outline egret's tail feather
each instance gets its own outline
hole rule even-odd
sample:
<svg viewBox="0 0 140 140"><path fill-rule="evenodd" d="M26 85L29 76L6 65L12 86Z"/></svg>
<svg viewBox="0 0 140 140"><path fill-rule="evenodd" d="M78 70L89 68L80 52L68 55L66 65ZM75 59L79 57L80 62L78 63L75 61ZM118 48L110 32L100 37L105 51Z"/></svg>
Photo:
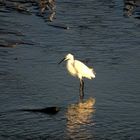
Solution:
<svg viewBox="0 0 140 140"><path fill-rule="evenodd" d="M96 73L93 68L90 68L91 72L91 79L95 78Z"/></svg>
<svg viewBox="0 0 140 140"><path fill-rule="evenodd" d="M95 76L96 74L96 73L94 69L92 68L90 68L90 69Z"/></svg>

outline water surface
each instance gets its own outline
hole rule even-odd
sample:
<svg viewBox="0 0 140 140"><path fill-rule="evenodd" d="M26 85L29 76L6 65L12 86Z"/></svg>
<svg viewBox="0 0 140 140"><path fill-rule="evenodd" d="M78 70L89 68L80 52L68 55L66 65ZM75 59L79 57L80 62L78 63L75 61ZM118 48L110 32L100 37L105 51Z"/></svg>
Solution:
<svg viewBox="0 0 140 140"><path fill-rule="evenodd" d="M112 0L94 1L90 0L64 1L65 0L56 2L56 19L52 22L55 24L60 23L69 26L70 30L48 26L48 22L42 17L38 16L36 6L29 6L32 12L32 15L18 12L12 9L7 9L1 5L0 18L0 127L0 139L57 139L71 139L114 140L136 140L140 139L140 118L140 101L140 88L139 84L140 70L140 27L140 23L139 19L133 17L123 17L123 11L124 3L120 0L116 1ZM69 76L65 70L65 62L61 65L56 64L69 52L74 54L77 59L84 60L88 60L87 65L94 66L97 75L93 81L85 80L85 99L92 97L96 99L96 103L94 107L95 111L88 111L84 114L78 114L72 118L74 116L67 116L69 107L68 106L77 102L79 97L79 83L78 79ZM62 109L55 115L17 111L17 110L27 108L41 108L41 107L58 106ZM84 116L85 120L80 118L80 123L78 119L80 115ZM69 117L73 120L69 121Z"/></svg>

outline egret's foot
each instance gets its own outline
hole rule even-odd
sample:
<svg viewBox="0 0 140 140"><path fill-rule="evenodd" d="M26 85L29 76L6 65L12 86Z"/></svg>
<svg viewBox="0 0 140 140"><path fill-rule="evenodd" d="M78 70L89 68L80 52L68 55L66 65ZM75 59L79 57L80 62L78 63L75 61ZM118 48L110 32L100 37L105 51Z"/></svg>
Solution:
<svg viewBox="0 0 140 140"><path fill-rule="evenodd" d="M84 100L84 95L80 95L79 101L81 104Z"/></svg>

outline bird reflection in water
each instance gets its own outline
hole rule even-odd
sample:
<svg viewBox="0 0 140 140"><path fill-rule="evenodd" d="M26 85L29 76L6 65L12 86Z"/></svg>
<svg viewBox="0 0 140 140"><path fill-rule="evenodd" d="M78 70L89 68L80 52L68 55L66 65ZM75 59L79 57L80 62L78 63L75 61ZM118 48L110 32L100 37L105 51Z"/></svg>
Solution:
<svg viewBox="0 0 140 140"><path fill-rule="evenodd" d="M94 107L95 101L95 99L94 98L90 98L84 101L85 102L80 102L76 104L73 104L69 106L68 107L66 114L67 122L67 133L70 138L83 137L83 135L87 137L90 135L88 134L84 134L87 132L85 131L83 132L81 128L83 126L92 125L90 126L94 125L94 123L92 119L92 117L95 111Z"/></svg>

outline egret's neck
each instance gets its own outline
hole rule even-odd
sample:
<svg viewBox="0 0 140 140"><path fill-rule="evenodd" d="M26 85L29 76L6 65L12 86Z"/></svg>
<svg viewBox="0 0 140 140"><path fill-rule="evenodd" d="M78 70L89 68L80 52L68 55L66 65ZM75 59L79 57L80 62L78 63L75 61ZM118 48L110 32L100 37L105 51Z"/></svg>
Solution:
<svg viewBox="0 0 140 140"><path fill-rule="evenodd" d="M67 63L66 66L68 71L72 76L76 76L76 71L74 65L74 59L72 60L73 59L69 59L68 61L67 59Z"/></svg>
<svg viewBox="0 0 140 140"><path fill-rule="evenodd" d="M73 65L74 63L74 59L69 59L67 62L67 64L69 64Z"/></svg>

